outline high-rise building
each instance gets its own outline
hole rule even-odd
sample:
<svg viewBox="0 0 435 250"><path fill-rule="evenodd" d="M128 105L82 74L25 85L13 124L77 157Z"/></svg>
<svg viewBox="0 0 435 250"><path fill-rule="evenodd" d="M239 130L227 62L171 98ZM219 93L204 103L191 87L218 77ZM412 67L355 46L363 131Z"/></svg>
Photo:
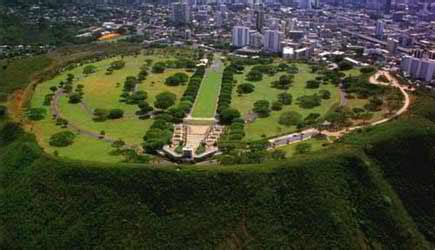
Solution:
<svg viewBox="0 0 435 250"><path fill-rule="evenodd" d="M392 0L385 0L385 7L384 5L385 9L385 13L389 14L391 12L391 8Z"/></svg>
<svg viewBox="0 0 435 250"><path fill-rule="evenodd" d="M175 2L177 3L172 3L172 8L171 19L172 23L176 24L177 25L182 25L189 24L191 21L191 16L190 7L187 3L181 2Z"/></svg>
<svg viewBox="0 0 435 250"><path fill-rule="evenodd" d="M255 30L251 30L249 33L249 46L256 49L260 49L263 45L263 35L257 31Z"/></svg>
<svg viewBox="0 0 435 250"><path fill-rule="evenodd" d="M245 26L235 26L233 27L232 36L232 46L239 48L249 45L249 28Z"/></svg>
<svg viewBox="0 0 435 250"><path fill-rule="evenodd" d="M435 60L424 58L418 58L409 56L405 56L402 60L401 65L401 70L410 76L411 78L423 80L428 82L433 80L435 71Z"/></svg>
<svg viewBox="0 0 435 250"><path fill-rule="evenodd" d="M312 0L299 0L299 7L300 9L311 10L312 8Z"/></svg>
<svg viewBox="0 0 435 250"><path fill-rule="evenodd" d="M395 54L397 51L399 43L399 41L395 39L389 38L388 37L387 44L387 49L391 54Z"/></svg>
<svg viewBox="0 0 435 250"><path fill-rule="evenodd" d="M383 20L378 20L376 23L375 35L376 37L377 38L382 40L384 37L384 33L385 25Z"/></svg>
<svg viewBox="0 0 435 250"><path fill-rule="evenodd" d="M264 51L271 53L280 53L282 48L281 43L284 37L284 33L276 30L266 30L264 33L263 43L263 47Z"/></svg>
<svg viewBox="0 0 435 250"><path fill-rule="evenodd" d="M262 32L263 32L264 22L264 11L262 7L258 7L260 8L255 11L256 27L257 31Z"/></svg>

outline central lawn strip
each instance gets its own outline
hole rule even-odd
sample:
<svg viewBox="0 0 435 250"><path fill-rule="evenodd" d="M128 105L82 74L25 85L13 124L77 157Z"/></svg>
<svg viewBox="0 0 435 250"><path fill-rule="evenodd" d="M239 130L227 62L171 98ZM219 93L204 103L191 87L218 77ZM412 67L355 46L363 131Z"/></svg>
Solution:
<svg viewBox="0 0 435 250"><path fill-rule="evenodd" d="M205 75L200 88L199 93L192 112L192 117L201 118L212 118L215 114L217 103L217 99L219 95L219 91L222 79L223 68L223 64L220 64L218 68L208 68Z"/></svg>

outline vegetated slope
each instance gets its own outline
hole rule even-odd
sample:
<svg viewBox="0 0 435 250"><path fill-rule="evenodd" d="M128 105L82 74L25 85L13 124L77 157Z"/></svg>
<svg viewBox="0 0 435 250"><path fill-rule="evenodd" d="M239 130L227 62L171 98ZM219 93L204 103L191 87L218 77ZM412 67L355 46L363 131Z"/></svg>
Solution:
<svg viewBox="0 0 435 250"><path fill-rule="evenodd" d="M48 56L44 55L37 56L15 59L10 59L0 60L0 102L5 100L7 95L11 93L13 90L26 87L32 79L33 74L40 71L49 66L51 60Z"/></svg>
<svg viewBox="0 0 435 250"><path fill-rule="evenodd" d="M218 166L216 170L202 171L184 167L179 171L127 166L107 166L103 168L95 168L96 163L64 161L50 158L41 152L31 136L18 131L17 139L3 140L0 150L0 248L54 248L63 249L96 247L103 248L215 248L228 249L249 248L253 249L276 248L287 246L297 249L357 249L371 247L418 249L428 248L398 200L378 174L376 168L360 157L359 151L336 149L319 156L311 156L283 163L279 166L267 165L224 168Z"/></svg>
<svg viewBox="0 0 435 250"><path fill-rule="evenodd" d="M377 161L386 179L391 185L402 201L405 207L418 226L418 228L426 237L430 241L435 243L435 236L434 197L435 191L434 187L435 161L435 133L433 128L435 123L435 98L427 94L421 92L412 108L411 113L408 118L399 120L368 131L363 136L357 135L346 138L346 142L364 145L366 153L373 159Z"/></svg>

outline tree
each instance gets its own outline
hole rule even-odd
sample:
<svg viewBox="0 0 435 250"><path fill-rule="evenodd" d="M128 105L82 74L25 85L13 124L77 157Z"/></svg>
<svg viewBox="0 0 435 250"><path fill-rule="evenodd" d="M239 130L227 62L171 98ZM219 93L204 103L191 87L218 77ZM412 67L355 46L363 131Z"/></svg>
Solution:
<svg viewBox="0 0 435 250"><path fill-rule="evenodd" d="M220 121L221 123L226 125L231 124L234 119L242 117L239 111L235 109L232 108L228 108L226 109L220 113L220 117L219 115Z"/></svg>
<svg viewBox="0 0 435 250"><path fill-rule="evenodd" d="M124 113L125 112L121 109L111 109L107 117L109 118L107 119L119 119L123 117Z"/></svg>
<svg viewBox="0 0 435 250"><path fill-rule="evenodd" d="M321 90L320 89L319 94L321 98L327 100L325 99L329 99L331 98L331 94L330 91L326 90Z"/></svg>
<svg viewBox="0 0 435 250"><path fill-rule="evenodd" d="M30 120L36 121L44 119L46 114L47 114L47 110L44 108L31 108L26 112L27 116Z"/></svg>
<svg viewBox="0 0 435 250"><path fill-rule="evenodd" d="M284 105L280 102L278 101L274 101L276 102L273 102L271 108L272 110L277 111L282 110L283 106Z"/></svg>
<svg viewBox="0 0 435 250"><path fill-rule="evenodd" d="M59 147L65 147L72 144L73 143L75 138L75 134L70 131L63 131L52 135L49 140L49 144L52 146Z"/></svg>
<svg viewBox="0 0 435 250"><path fill-rule="evenodd" d="M279 94L278 95L278 101L284 105L291 105L292 103L292 95L288 93L284 92Z"/></svg>
<svg viewBox="0 0 435 250"><path fill-rule="evenodd" d="M293 81L293 75L283 75L281 76L280 76L279 80L272 83L272 85L274 88L283 89L288 89L292 83Z"/></svg>
<svg viewBox="0 0 435 250"><path fill-rule="evenodd" d="M143 101L139 103L138 106L140 110L137 112L135 113L141 118L146 118L146 116L149 112L153 111L153 107L147 102L145 101Z"/></svg>
<svg viewBox="0 0 435 250"><path fill-rule="evenodd" d="M246 75L246 79L249 81L261 81L263 79L263 75L262 72L256 70L252 70Z"/></svg>
<svg viewBox="0 0 435 250"><path fill-rule="evenodd" d="M279 118L279 124L286 126L295 126L301 123L302 123L302 115L294 111L289 111L281 114Z"/></svg>
<svg viewBox="0 0 435 250"><path fill-rule="evenodd" d="M372 67L364 67L360 69L360 72L364 74L370 74L375 72L376 70L376 68Z"/></svg>
<svg viewBox="0 0 435 250"><path fill-rule="evenodd" d="M317 80L310 80L306 82L306 88L313 89L319 88L320 84L321 83Z"/></svg>
<svg viewBox="0 0 435 250"><path fill-rule="evenodd" d="M265 100L260 100L256 102L255 101L253 111L259 115L261 117L268 117L270 114L270 105L269 101Z"/></svg>
<svg viewBox="0 0 435 250"><path fill-rule="evenodd" d="M107 120L107 119L109 115L109 111L105 109L96 108L98 109L95 109L93 115L94 113L94 118L92 118L96 121L103 121Z"/></svg>
<svg viewBox="0 0 435 250"><path fill-rule="evenodd" d="M69 97L69 103L74 104L80 103L82 99L82 96L78 93L73 93L75 94L71 94Z"/></svg>
<svg viewBox="0 0 435 250"><path fill-rule="evenodd" d="M351 70L353 67L352 63L347 61L344 61L344 60L338 63L339 70L340 69L342 71Z"/></svg>
<svg viewBox="0 0 435 250"><path fill-rule="evenodd" d="M241 84L237 86L237 90L238 94L245 94L252 93L255 89L255 85L254 85L250 83L244 83L242 84Z"/></svg>
<svg viewBox="0 0 435 250"><path fill-rule="evenodd" d="M83 70L83 74L88 75L96 72L96 67L93 65L89 65L85 66Z"/></svg>
<svg viewBox="0 0 435 250"><path fill-rule="evenodd" d="M189 76L185 73L179 72L171 76L166 79L165 84L169 86L177 86L181 84L185 84L189 79Z"/></svg>
<svg viewBox="0 0 435 250"><path fill-rule="evenodd" d="M297 154L304 154L310 152L312 149L312 145L308 143L300 143L298 144L297 144L295 149Z"/></svg>
<svg viewBox="0 0 435 250"><path fill-rule="evenodd" d="M152 68L152 72L155 73L162 73L164 72L166 67L165 63L161 62L158 62L154 64Z"/></svg>
<svg viewBox="0 0 435 250"><path fill-rule="evenodd" d="M155 97L156 99L154 103L154 106L157 108L165 110L166 109L174 105L176 100L176 95L170 92L166 91L159 94Z"/></svg>
<svg viewBox="0 0 435 250"><path fill-rule="evenodd" d="M321 98L316 94L312 95L308 95L302 96L297 99L298 101L298 105L302 108L306 109L310 109L321 105Z"/></svg>

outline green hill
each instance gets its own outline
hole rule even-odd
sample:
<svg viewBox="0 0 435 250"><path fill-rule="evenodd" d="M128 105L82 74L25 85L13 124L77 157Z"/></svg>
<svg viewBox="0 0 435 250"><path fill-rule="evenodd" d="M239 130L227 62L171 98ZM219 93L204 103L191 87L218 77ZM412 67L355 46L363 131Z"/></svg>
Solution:
<svg viewBox="0 0 435 250"><path fill-rule="evenodd" d="M435 100L427 94L420 93L411 113L395 121L351 134L329 149L279 162L271 162L259 165L155 167L123 164L112 165L90 162L68 161L44 154L35 142L34 136L23 132L16 124L0 119L0 249L87 249L91 248L112 249L147 249L151 248L180 249L274 249L278 248L305 249L430 249L428 241L433 241L433 176L435 157L435 129L433 111Z"/></svg>

